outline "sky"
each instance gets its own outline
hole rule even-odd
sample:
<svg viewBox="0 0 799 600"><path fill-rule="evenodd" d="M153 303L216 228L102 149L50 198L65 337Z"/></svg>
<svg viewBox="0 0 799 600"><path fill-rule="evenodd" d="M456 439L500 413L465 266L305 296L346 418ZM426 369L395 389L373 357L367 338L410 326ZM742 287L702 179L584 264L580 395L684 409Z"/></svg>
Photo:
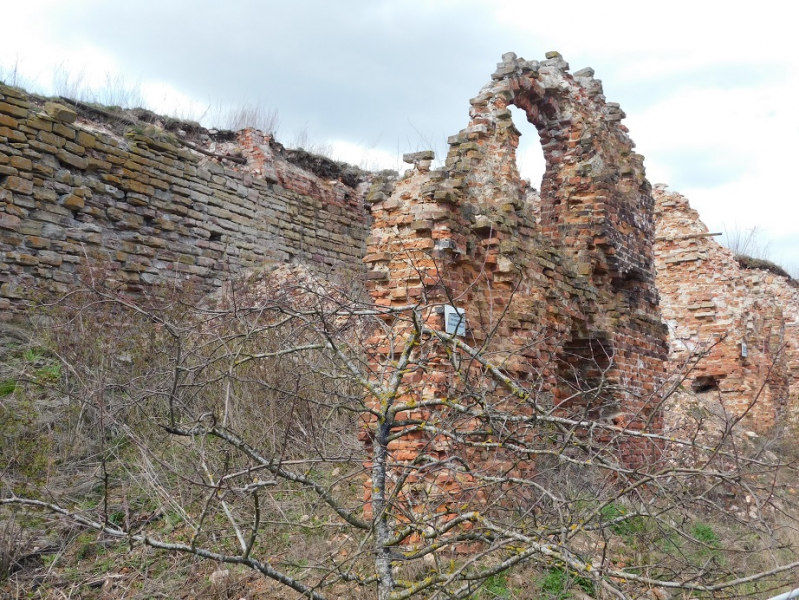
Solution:
<svg viewBox="0 0 799 600"><path fill-rule="evenodd" d="M606 100L621 103L631 135L644 159L649 180L686 195L712 231L744 232L756 227L761 246L768 246L769 256L799 275L799 187L789 183L799 168L799 110L795 107L799 93L799 3L792 0L591 1L485 0L91 0L0 0L0 80L14 78L28 88L51 94L67 80L97 89L110 80L135 89L151 109L212 123L227 108L254 104L278 111L277 139L287 145L310 141L343 160L369 168L402 168L401 153L432 148L443 159L447 139L468 124L468 101L487 83L503 53L512 51L529 60L542 60L546 51L559 50L574 71L590 65L603 82ZM514 119L523 134L519 157L521 172L539 186L544 163L534 126Z"/></svg>

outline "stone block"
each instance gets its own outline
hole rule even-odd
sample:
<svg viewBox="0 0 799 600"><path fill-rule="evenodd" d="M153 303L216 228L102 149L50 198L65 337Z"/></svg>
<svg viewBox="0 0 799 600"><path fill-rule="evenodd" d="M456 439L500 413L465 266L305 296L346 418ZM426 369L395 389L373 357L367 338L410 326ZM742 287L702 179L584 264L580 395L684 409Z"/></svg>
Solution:
<svg viewBox="0 0 799 600"><path fill-rule="evenodd" d="M44 108L45 112L52 118L57 121L64 123L73 123L77 118L77 112L71 108L59 103L50 101L52 102L46 102Z"/></svg>
<svg viewBox="0 0 799 600"><path fill-rule="evenodd" d="M31 180L16 176L9 176L6 182L6 188L16 193L27 195L31 195L33 192L33 181Z"/></svg>
<svg viewBox="0 0 799 600"><path fill-rule="evenodd" d="M14 105L4 101L0 101L0 113L12 116L13 117L26 118L29 112L27 108L22 107Z"/></svg>
<svg viewBox="0 0 799 600"><path fill-rule="evenodd" d="M89 149L94 148L97 142L97 138L92 134L86 131L78 130L76 138L76 141L79 145Z"/></svg>
<svg viewBox="0 0 799 600"><path fill-rule="evenodd" d="M53 124L52 121L38 116L30 116L25 122L27 126L33 129L38 130L50 132L52 129Z"/></svg>
<svg viewBox="0 0 799 600"><path fill-rule="evenodd" d="M50 247L50 240L40 237L33 235L29 235L25 240L26 246L36 249L46 249Z"/></svg>
<svg viewBox="0 0 799 600"><path fill-rule="evenodd" d="M24 133L18 130L2 126L0 129L0 137L4 137L10 142L23 143L27 141L27 138Z"/></svg>
<svg viewBox="0 0 799 600"><path fill-rule="evenodd" d="M66 208L71 211L76 211L83 208L85 204L84 198L75 194L68 194L63 196L60 200L60 204Z"/></svg>
<svg viewBox="0 0 799 600"><path fill-rule="evenodd" d="M27 295L26 296L26 291L24 286L18 284L10 283L5 283L0 286L0 296L5 298L16 299L25 299Z"/></svg>
<svg viewBox="0 0 799 600"><path fill-rule="evenodd" d="M34 188L33 193L34 199L41 200L47 202L55 202L58 197L57 193L51 188L43 188L38 186Z"/></svg>
<svg viewBox="0 0 799 600"><path fill-rule="evenodd" d="M21 224L21 220L19 217L5 213L0 213L0 228L10 230L17 230Z"/></svg>
<svg viewBox="0 0 799 600"><path fill-rule="evenodd" d="M28 145L38 151L53 155L57 153L58 149L57 147L44 143L38 140L29 140Z"/></svg>
<svg viewBox="0 0 799 600"><path fill-rule="evenodd" d="M435 155L434 151L426 150L427 151L422 151L403 154L403 162L410 164L414 164L420 161L433 160L435 159Z"/></svg>
<svg viewBox="0 0 799 600"><path fill-rule="evenodd" d="M74 140L76 136L76 130L71 126L56 122L53 126L53 132L58 135L70 140Z"/></svg>
<svg viewBox="0 0 799 600"><path fill-rule="evenodd" d="M50 266L58 267L63 263L63 259L59 253L46 250L41 250L38 254L38 258L40 263Z"/></svg>
<svg viewBox="0 0 799 600"><path fill-rule="evenodd" d="M65 150L74 154L81 156L85 154L85 148L82 146L66 140L65 147L64 145Z"/></svg>
<svg viewBox="0 0 799 600"><path fill-rule="evenodd" d="M30 159L18 156L15 156L10 158L10 164L11 166L24 171L30 171L32 168L32 162Z"/></svg>
<svg viewBox="0 0 799 600"><path fill-rule="evenodd" d="M55 154L62 163L82 170L87 168L88 164L88 159L84 157L81 157L62 149Z"/></svg>

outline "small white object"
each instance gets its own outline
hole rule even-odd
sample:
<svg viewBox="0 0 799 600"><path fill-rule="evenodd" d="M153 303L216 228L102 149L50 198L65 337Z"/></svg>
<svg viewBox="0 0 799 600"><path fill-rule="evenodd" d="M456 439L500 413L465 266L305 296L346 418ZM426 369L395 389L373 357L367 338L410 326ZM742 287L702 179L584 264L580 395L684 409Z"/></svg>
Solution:
<svg viewBox="0 0 799 600"><path fill-rule="evenodd" d="M444 308L445 326L446 333L461 336L466 334L466 324L465 309L454 307L447 304Z"/></svg>
<svg viewBox="0 0 799 600"><path fill-rule="evenodd" d="M789 600L799 598L799 587L789 592L772 597L770 600Z"/></svg>
<svg viewBox="0 0 799 600"><path fill-rule="evenodd" d="M211 583L215 586L221 586L226 584L226 582L230 577L230 570L226 569L218 569L211 574L209 578Z"/></svg>
<svg viewBox="0 0 799 600"><path fill-rule="evenodd" d="M745 358L748 356L748 351L747 346L745 341L741 341L741 356Z"/></svg>

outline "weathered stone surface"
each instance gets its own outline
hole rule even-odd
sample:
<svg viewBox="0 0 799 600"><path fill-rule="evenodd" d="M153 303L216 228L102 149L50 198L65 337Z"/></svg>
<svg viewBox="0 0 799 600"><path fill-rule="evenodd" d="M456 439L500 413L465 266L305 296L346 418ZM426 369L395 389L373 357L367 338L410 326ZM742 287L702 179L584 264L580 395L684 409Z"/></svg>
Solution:
<svg viewBox="0 0 799 600"><path fill-rule="evenodd" d="M0 260L15 267L0 272L4 310L1 319L25 310L26 298L48 292L63 293L65 284L76 283L75 265L90 259L109 266L109 281L124 286L141 286L176 280L190 282L199 294L217 288L229 270L230 275L260 267L264 261L303 260L322 273L339 270L351 277L363 273L367 216L359 175L348 174L345 183L328 164L324 178L283 158L283 147L259 132L246 131L217 152L246 157L247 164L225 163L165 142L138 140L139 147L96 124L73 119L68 107L40 102L19 92L14 104L0 101L0 134L17 144L11 157L0 153L0 232Z"/></svg>
<svg viewBox="0 0 799 600"><path fill-rule="evenodd" d="M417 152L403 154L402 158L405 163L412 164L425 160L434 160L436 154L432 151L421 151Z"/></svg>
<svg viewBox="0 0 799 600"><path fill-rule="evenodd" d="M66 194L61 200L61 205L70 210L78 210L84 207L85 203L83 198L77 195L73 194Z"/></svg>
<svg viewBox="0 0 799 600"><path fill-rule="evenodd" d="M619 425L662 427L662 418L653 408L666 350L666 334L658 311L658 284L669 329L672 361L681 361L714 336L727 335L688 383L718 388L733 413L749 412L762 425L796 412L797 288L772 273L742 269L708 237L679 237L707 233L681 198L658 192L658 241L655 249L654 197L624 125L622 108L606 101L591 68L569 75L567 63L555 52L539 63L507 53L485 87L470 101L470 123L451 138L444 169L430 170L433 152L412 153L403 157L415 167L407 177L353 174L329 161L302 155L291 163L284 149L269 136L251 129L205 150L245 158L245 165L215 159L161 140L123 138L95 123L44 114L42 102L16 91L0 104L0 135L10 140L0 156L0 302L2 317L25 310L27 292L63 292L87 256L110 265L109 281L140 287L175 280L191 282L201 294L218 286L224 270L234 274L269 262L300 261L325 274L336 269L366 280L376 305L397 306L421 299L463 302L474 344L500 315L505 321L500 336L509 372L521 378L540 372L546 393L559 402L572 392L563 386L576 356L588 363L599 355L612 357L606 377L620 392ZM548 164L540 195L521 180L514 161L521 123L512 123L510 104L525 112L532 135L539 135ZM631 464L646 460L648 448L631 445L623 450ZM755 407L745 405L765 372L771 373ZM586 414L596 417L598 408L585 405ZM742 340L747 343L748 357L740 357Z"/></svg>
<svg viewBox="0 0 799 600"><path fill-rule="evenodd" d="M0 113L1 113L15 117L25 118L28 113L28 109L15 105L11 104L7 102L0 101Z"/></svg>
<svg viewBox="0 0 799 600"><path fill-rule="evenodd" d="M0 213L0 228L12 230L15 230L19 228L21 221L19 217L9 214L4 213Z"/></svg>
<svg viewBox="0 0 799 600"><path fill-rule="evenodd" d="M18 128L19 124L17 120L9 116L0 113L0 126L7 127L13 129Z"/></svg>
<svg viewBox="0 0 799 600"><path fill-rule="evenodd" d="M57 121L65 123L73 123L77 118L77 113L72 109L62 104L54 102L46 102L44 106L45 112L51 117Z"/></svg>
<svg viewBox="0 0 799 600"><path fill-rule="evenodd" d="M76 155L64 149L57 151L56 155L61 162L66 166L74 167L81 170L87 169L88 163L88 159Z"/></svg>
<svg viewBox="0 0 799 600"><path fill-rule="evenodd" d="M15 176L10 176L5 183L5 188L16 193L27 195L33 194L33 182L30 180Z"/></svg>
<svg viewBox="0 0 799 600"><path fill-rule="evenodd" d="M443 169L431 173L423 163L428 157L414 154L406 157L416 168L390 190L369 192L374 222L368 242L367 259L374 269L368 285L377 306L401 306L424 295L428 302L456 303L466 311L468 344L480 346L494 323L502 323L491 352L510 374L522 380L532 372L541 377L543 392L570 411L600 419L602 408L574 398L569 381L591 382L595 370L602 369L620 407L613 416L618 425L660 431L664 422L657 408L657 389L665 374L666 331L661 322L655 285L653 197L643 173L642 156L635 154L618 108L584 86L593 84L584 71L578 79L567 73L568 65L558 53L549 53L547 61L534 65L508 52L489 82L471 102L471 122L460 134L450 137L450 149ZM518 174L514 156L520 133L510 119L509 104L520 108L541 140L548 165L539 199ZM656 450L651 444L629 441L621 451L629 464L641 464ZM413 458L417 447L429 448L422 433L398 442L397 457ZM411 394L435 394L435 386L423 379ZM441 315L429 315L431 325L442 330Z"/></svg>

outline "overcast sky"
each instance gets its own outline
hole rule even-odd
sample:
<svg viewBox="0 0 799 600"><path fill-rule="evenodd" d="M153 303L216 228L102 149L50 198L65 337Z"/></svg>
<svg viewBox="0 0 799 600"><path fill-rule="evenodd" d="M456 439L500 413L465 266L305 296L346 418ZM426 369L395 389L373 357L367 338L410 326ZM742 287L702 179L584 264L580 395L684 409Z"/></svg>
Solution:
<svg viewBox="0 0 799 600"><path fill-rule="evenodd" d="M84 83L91 86L120 75L139 88L152 108L197 117L210 107L260 102L279 111L278 139L290 145L304 129L313 142L330 144L337 157L357 164L397 168L400 153L428 148L444 155L447 138L467 125L469 100L486 83L503 53L510 50L527 59L543 59L546 51L559 50L575 71L589 65L603 82L608 101L620 102L637 149L644 155L648 178L687 195L712 231L761 228L773 258L794 269L799 268L799 191L792 178L799 170L799 33L799 3L794 0L589 1L443 0L59 0L0 1L0 75L15 71L29 87L51 92L55 68L84 74ZM521 169L539 185L543 162L534 127L515 118L523 135Z"/></svg>

